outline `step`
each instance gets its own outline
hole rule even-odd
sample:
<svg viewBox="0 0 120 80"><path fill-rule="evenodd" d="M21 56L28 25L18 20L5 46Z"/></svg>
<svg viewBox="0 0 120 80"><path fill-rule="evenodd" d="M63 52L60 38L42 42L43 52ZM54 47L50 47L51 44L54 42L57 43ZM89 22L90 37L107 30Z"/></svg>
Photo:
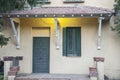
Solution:
<svg viewBox="0 0 120 80"><path fill-rule="evenodd" d="M16 75L18 76L14 79L17 80L90 80L90 78L88 76L88 75L81 74L83 75L79 74L43 74L39 73L37 74L33 73L31 74L22 74Z"/></svg>

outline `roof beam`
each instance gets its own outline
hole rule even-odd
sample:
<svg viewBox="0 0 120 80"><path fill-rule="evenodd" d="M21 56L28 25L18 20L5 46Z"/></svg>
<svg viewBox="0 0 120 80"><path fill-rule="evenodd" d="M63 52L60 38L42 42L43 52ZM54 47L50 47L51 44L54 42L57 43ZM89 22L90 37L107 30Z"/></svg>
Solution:
<svg viewBox="0 0 120 80"><path fill-rule="evenodd" d="M59 49L60 47L59 43L60 41L60 33L59 26L59 22L57 18L54 18L55 25L56 29L56 49Z"/></svg>
<svg viewBox="0 0 120 80"><path fill-rule="evenodd" d="M12 27L14 35L14 37L16 41L16 48L19 49L20 47L20 29L18 29L18 32L15 27L14 21L11 17L10 20ZM18 28L20 28L20 25L18 25Z"/></svg>
<svg viewBox="0 0 120 80"><path fill-rule="evenodd" d="M87 14L83 13L78 13L80 14L0 14L0 17L13 18L55 18L53 17L60 18L66 18L66 17L70 18L75 17L97 17L95 18L100 17L109 17L113 14L111 13L91 13Z"/></svg>
<svg viewBox="0 0 120 80"><path fill-rule="evenodd" d="M102 19L103 21L104 17L99 17L98 20L99 25L98 26L98 50L102 49L101 48L101 36L102 24Z"/></svg>

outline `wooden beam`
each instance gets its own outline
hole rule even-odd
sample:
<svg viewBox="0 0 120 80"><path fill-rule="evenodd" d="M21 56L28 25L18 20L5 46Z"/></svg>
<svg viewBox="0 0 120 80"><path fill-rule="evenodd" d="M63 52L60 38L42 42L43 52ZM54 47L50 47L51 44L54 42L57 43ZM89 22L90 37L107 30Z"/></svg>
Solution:
<svg viewBox="0 0 120 80"><path fill-rule="evenodd" d="M98 26L98 50L102 49L101 48L101 33L102 25L102 21L104 18L103 17L99 17L98 20L99 25Z"/></svg>
<svg viewBox="0 0 120 80"><path fill-rule="evenodd" d="M16 30L15 25L13 21L14 21L11 17L10 20L12 27L14 35L16 42L16 48L19 49L20 47L20 25L18 26L18 30Z"/></svg>
<svg viewBox="0 0 120 80"><path fill-rule="evenodd" d="M59 43L60 41L60 37L59 33L60 35L59 27L59 23L57 18L54 18L55 25L56 29L56 49L59 49L60 47Z"/></svg>
<svg viewBox="0 0 120 80"><path fill-rule="evenodd" d="M0 14L1 19L2 17L5 18L3 17L8 18L37 18L35 17L40 18L55 18L53 17L60 18L65 18L68 17L66 18L78 17L76 18L81 17L89 17L93 18L102 17L109 17L113 15L112 13L92 13L86 14L88 13L73 14L15 14L12 13L8 14Z"/></svg>

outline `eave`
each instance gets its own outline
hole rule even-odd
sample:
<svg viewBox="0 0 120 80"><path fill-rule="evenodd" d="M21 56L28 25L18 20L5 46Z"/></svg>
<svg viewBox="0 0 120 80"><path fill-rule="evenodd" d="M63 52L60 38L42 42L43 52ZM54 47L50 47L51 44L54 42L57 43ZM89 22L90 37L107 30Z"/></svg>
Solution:
<svg viewBox="0 0 120 80"><path fill-rule="evenodd" d="M113 10L102 8L95 7L85 6L81 6L77 7L46 7L34 8L31 10L19 10L21 11L15 10L10 13L0 13L0 17L15 18L23 18L28 17L32 18L36 17L41 18L47 18L45 17L49 18L53 18L56 17L61 18L68 17L72 18L73 17L107 17L111 16L114 12Z"/></svg>

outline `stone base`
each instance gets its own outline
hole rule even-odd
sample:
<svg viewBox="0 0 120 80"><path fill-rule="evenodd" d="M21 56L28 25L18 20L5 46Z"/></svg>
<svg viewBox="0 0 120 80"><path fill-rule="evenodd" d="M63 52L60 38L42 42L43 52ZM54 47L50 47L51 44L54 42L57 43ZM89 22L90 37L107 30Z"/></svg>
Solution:
<svg viewBox="0 0 120 80"><path fill-rule="evenodd" d="M15 80L15 76L8 76L8 80Z"/></svg>

